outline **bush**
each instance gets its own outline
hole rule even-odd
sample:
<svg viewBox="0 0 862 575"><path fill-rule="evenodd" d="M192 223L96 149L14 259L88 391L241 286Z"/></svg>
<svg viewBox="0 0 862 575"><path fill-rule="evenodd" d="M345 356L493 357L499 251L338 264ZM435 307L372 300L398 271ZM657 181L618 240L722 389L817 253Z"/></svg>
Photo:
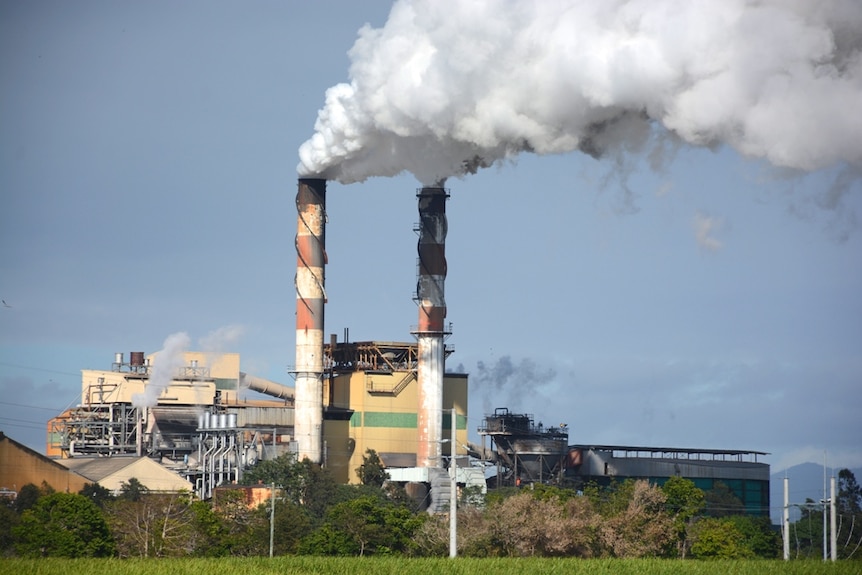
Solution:
<svg viewBox="0 0 862 575"><path fill-rule="evenodd" d="M109 529L100 509L86 497L78 494L60 493L53 493L40 498L33 507L24 512L19 525L14 528L13 532L16 538L16 549L23 557L104 557L113 555L115 548Z"/></svg>

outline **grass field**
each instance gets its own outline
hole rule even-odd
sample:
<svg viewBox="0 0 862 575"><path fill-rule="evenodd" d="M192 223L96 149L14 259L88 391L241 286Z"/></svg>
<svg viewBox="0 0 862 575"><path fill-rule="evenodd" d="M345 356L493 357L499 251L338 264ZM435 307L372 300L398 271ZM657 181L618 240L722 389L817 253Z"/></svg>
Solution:
<svg viewBox="0 0 862 575"><path fill-rule="evenodd" d="M643 559L552 559L548 558L490 559L459 558L455 559L409 559L397 557L349 558L306 557L280 557L276 558L166 559L131 560L101 559L0 559L0 575L265 575L437 575L443 573L454 575L594 575L598 574L619 575L813 575L826 574L859 575L861 566L859 561L828 563L817 561L774 561L758 560L736 561L694 561Z"/></svg>

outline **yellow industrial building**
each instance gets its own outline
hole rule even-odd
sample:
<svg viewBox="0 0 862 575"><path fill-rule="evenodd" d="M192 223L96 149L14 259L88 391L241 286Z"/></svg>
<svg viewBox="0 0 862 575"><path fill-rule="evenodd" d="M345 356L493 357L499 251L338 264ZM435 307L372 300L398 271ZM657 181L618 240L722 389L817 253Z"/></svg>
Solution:
<svg viewBox="0 0 862 575"><path fill-rule="evenodd" d="M169 405L212 405L216 403L237 403L239 386L242 375L240 371L240 356L236 353L213 354L193 351L185 351L171 358L162 352L144 357L143 352L131 352L128 364L124 363L122 354L115 354L114 370L82 370L82 403L88 405L127 403ZM166 376L161 382L156 380L157 371L151 369L160 363L159 358L169 363L163 371ZM125 365L129 369L119 369Z"/></svg>
<svg viewBox="0 0 862 575"><path fill-rule="evenodd" d="M326 464L341 482L358 482L356 471L369 448L375 450L387 468L411 468L417 466L418 438L418 385L415 367L416 344L385 342L357 342L326 347L325 352L330 360L330 370L324 388L324 441L326 445ZM451 449L451 409L456 413L456 454L466 456L468 399L467 375L450 373L443 377L443 424L444 458L448 460ZM437 466L445 467L443 460Z"/></svg>

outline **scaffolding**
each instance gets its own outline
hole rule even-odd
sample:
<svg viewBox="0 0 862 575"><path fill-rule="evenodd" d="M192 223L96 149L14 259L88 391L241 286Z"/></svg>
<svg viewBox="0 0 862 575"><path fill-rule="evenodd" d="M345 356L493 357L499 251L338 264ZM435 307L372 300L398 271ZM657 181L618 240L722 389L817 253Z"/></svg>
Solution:
<svg viewBox="0 0 862 575"><path fill-rule="evenodd" d="M59 448L63 458L73 457L77 455L108 455L132 454L139 453L142 415L140 409L129 404L112 404L90 404L70 409L61 417L51 421L51 436L54 442L54 446Z"/></svg>

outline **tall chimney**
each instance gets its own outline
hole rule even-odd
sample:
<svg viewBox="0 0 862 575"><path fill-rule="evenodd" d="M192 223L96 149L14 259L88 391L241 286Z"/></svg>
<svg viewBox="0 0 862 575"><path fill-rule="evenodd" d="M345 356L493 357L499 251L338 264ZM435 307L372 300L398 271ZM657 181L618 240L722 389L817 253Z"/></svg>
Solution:
<svg viewBox="0 0 862 575"><path fill-rule="evenodd" d="M298 460L307 458L314 463L322 463L322 432L323 410L322 380L324 371L323 361L324 307L326 301L325 286L325 227L326 215L325 208L326 180L299 178L296 201L298 217L295 245L297 253L297 268L295 280L296 294L296 353L295 434L298 445Z"/></svg>
<svg viewBox="0 0 862 575"><path fill-rule="evenodd" d="M445 254L445 240L448 226L445 211L448 195L444 187L423 187L417 195L420 218L419 222L417 301L419 308L419 322L416 334L418 341L418 363L417 374L419 401L417 466L422 467L442 467L442 406L444 363L444 344L446 308L444 293L444 286L447 269Z"/></svg>

